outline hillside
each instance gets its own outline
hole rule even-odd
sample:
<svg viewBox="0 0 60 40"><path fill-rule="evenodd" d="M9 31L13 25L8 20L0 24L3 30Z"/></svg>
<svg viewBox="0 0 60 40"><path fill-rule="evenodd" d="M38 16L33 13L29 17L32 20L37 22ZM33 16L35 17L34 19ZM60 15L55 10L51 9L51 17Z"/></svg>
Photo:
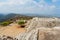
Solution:
<svg viewBox="0 0 60 40"><path fill-rule="evenodd" d="M0 14L0 22L9 21L14 21L18 19L31 19L33 17L29 16L26 16L24 15L11 13L12 14L5 14L7 15Z"/></svg>
<svg viewBox="0 0 60 40"><path fill-rule="evenodd" d="M28 22L24 25L27 25L23 28L20 26L21 24L18 25L16 22L12 23L9 25L4 27L0 27L1 28L0 31L0 35L1 37L0 38L3 39L4 39L4 38L8 40L8 39L11 40L56 40L54 39L59 40L60 40L60 19L58 18L42 18L34 17L33 19L26 21Z"/></svg>
<svg viewBox="0 0 60 40"><path fill-rule="evenodd" d="M49 18L48 17L46 18L46 17L43 18L43 17L40 17L40 18L39 17L34 17L34 18L29 16L24 16L24 15L21 15L21 16L17 14L12 14L12 15L10 14L8 15L10 18L7 17L8 20L6 20L6 22L3 22L4 24L6 24L6 22L12 21L13 22L6 26L2 26L0 25L0 35L1 37L0 38L1 38L1 40L3 39L6 39L6 40L60 40L60 18L54 18L52 17L52 18ZM11 17L9 15L11 15ZM13 16L14 15L14 16ZM11 18L12 17L12 18ZM26 22L25 22L26 21Z"/></svg>

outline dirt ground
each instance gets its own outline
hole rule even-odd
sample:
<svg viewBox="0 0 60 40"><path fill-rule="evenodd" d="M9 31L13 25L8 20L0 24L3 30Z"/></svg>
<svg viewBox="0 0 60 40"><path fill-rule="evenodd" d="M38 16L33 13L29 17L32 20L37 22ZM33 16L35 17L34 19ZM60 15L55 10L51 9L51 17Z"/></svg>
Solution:
<svg viewBox="0 0 60 40"><path fill-rule="evenodd" d="M5 27L0 27L0 35L4 35L14 37L21 33L25 32L26 30L23 28L19 27L19 25L15 23L11 24L9 26Z"/></svg>

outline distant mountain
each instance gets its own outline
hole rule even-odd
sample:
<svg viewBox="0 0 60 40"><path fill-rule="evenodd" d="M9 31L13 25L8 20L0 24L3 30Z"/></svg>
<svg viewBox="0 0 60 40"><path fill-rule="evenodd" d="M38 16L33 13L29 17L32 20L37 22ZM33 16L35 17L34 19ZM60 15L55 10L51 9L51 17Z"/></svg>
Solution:
<svg viewBox="0 0 60 40"><path fill-rule="evenodd" d="M52 15L48 15L44 14L46 15L41 14L37 14L36 12L36 14L32 14L28 13L29 14L23 14L23 15L35 17L47 17L45 18L54 17Z"/></svg>
<svg viewBox="0 0 60 40"><path fill-rule="evenodd" d="M47 14L37 14L39 13L32 14L28 13L26 14L22 14L25 15L30 16L41 17L59 17L60 19L60 14L59 13Z"/></svg>
<svg viewBox="0 0 60 40"><path fill-rule="evenodd" d="M54 17L59 17L60 19L60 15L56 14L49 14L51 15L46 14L48 15L44 14L45 15L34 13L36 14L29 14L31 13L22 14L24 13L20 14L8 13L10 14L7 14L3 15L5 14L0 14L0 22L7 21L7 20L11 20L22 19L22 18L25 19L29 19L33 17L47 17L45 18Z"/></svg>
<svg viewBox="0 0 60 40"><path fill-rule="evenodd" d="M0 14L0 23L3 19L4 20L5 15L4 14Z"/></svg>
<svg viewBox="0 0 60 40"><path fill-rule="evenodd" d="M25 19L29 19L32 18L32 17L20 14L17 14L11 13L6 15L0 14L0 22L6 21L10 21L8 20L13 21L14 21L18 19L23 19L21 18Z"/></svg>
<svg viewBox="0 0 60 40"><path fill-rule="evenodd" d="M1 18L5 15L2 14L0 14L0 18Z"/></svg>

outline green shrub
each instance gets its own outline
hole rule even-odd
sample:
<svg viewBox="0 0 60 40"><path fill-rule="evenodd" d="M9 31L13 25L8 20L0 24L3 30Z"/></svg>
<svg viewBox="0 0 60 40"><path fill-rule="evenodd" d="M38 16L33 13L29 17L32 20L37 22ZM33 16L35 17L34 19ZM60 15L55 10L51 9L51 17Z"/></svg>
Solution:
<svg viewBox="0 0 60 40"><path fill-rule="evenodd" d="M0 23L0 25L5 26L9 25L11 22L4 22Z"/></svg>
<svg viewBox="0 0 60 40"><path fill-rule="evenodd" d="M25 27L25 23L27 23L23 20L20 20L18 23L22 29L23 28Z"/></svg>
<svg viewBox="0 0 60 40"><path fill-rule="evenodd" d="M21 20L17 23L21 25L26 23L24 21L24 20Z"/></svg>

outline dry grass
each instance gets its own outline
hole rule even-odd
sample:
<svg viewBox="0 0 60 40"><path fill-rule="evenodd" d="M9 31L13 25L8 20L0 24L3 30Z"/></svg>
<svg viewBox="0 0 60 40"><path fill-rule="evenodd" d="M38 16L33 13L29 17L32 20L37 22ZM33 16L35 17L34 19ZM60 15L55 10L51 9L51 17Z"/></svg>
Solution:
<svg viewBox="0 0 60 40"><path fill-rule="evenodd" d="M25 29L23 28L19 28L19 25L17 24L12 24L12 25L5 27L0 27L0 35L4 35L14 37L23 32L25 32Z"/></svg>

